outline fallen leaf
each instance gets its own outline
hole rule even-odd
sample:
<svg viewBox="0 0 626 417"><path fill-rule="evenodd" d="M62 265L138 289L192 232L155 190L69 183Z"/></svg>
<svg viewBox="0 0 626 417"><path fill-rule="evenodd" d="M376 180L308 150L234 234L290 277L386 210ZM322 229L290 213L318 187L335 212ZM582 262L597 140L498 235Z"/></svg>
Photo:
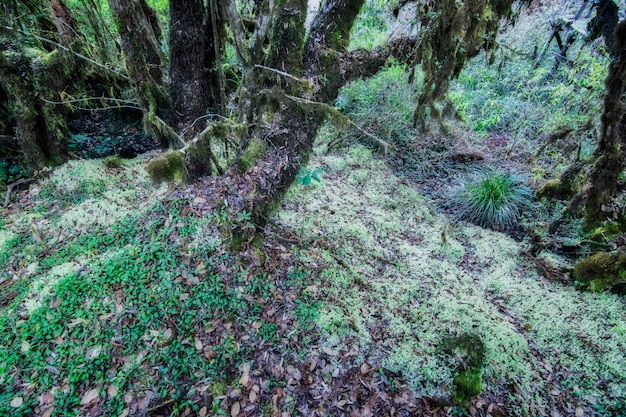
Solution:
<svg viewBox="0 0 626 417"><path fill-rule="evenodd" d="M255 391L251 391L249 395L249 400L251 404L254 404L256 402L258 395Z"/></svg>
<svg viewBox="0 0 626 417"><path fill-rule="evenodd" d="M109 385L108 390L107 388L107 393L110 398L116 397L119 392L119 388L117 386L113 385Z"/></svg>
<svg viewBox="0 0 626 417"><path fill-rule="evenodd" d="M126 417L130 414L130 410L129 408L125 408L119 415L118 417Z"/></svg>
<svg viewBox="0 0 626 417"><path fill-rule="evenodd" d="M196 349L196 350L201 351L203 348L203 344L201 340L197 338L196 337L194 345Z"/></svg>
<svg viewBox="0 0 626 417"><path fill-rule="evenodd" d="M339 351L331 349L325 346L321 348L324 352L330 356L337 356L339 355Z"/></svg>
<svg viewBox="0 0 626 417"><path fill-rule="evenodd" d="M34 273L36 270L38 266L38 262L37 261L28 265L26 269L26 275L30 275Z"/></svg>
<svg viewBox="0 0 626 417"><path fill-rule="evenodd" d="M10 406L14 408L19 408L23 403L23 398L21 397L16 397L11 401Z"/></svg>
<svg viewBox="0 0 626 417"><path fill-rule="evenodd" d="M360 369L361 374L366 374L369 370L370 369L367 363L363 363L360 368Z"/></svg>
<svg viewBox="0 0 626 417"><path fill-rule="evenodd" d="M231 414L230 412L231 417L237 417L240 411L241 407L239 402L235 402L232 407L231 410Z"/></svg>
<svg viewBox="0 0 626 417"><path fill-rule="evenodd" d="M52 414L54 410L54 407L52 406L50 406L40 413L40 417L51 417Z"/></svg>
<svg viewBox="0 0 626 417"><path fill-rule="evenodd" d="M21 352L26 352L30 350L30 343L27 341L22 341L21 346Z"/></svg>
<svg viewBox="0 0 626 417"><path fill-rule="evenodd" d="M205 417L206 416L208 411L206 406L203 406L199 411L198 415L201 417Z"/></svg>
<svg viewBox="0 0 626 417"><path fill-rule="evenodd" d="M241 385L245 387L248 385L249 381L249 377L250 365L247 363L243 363L239 368L243 373L239 381Z"/></svg>
<svg viewBox="0 0 626 417"><path fill-rule="evenodd" d="M40 407L42 405L48 405L53 403L55 397L53 396L55 395L50 392L46 392L38 397Z"/></svg>
<svg viewBox="0 0 626 417"><path fill-rule="evenodd" d="M580 407L577 407L575 410L575 416L578 417L583 417L585 413L584 414L584 409Z"/></svg>
<svg viewBox="0 0 626 417"><path fill-rule="evenodd" d="M80 404L81 405L86 405L99 398L99 395L97 387L96 389L92 389L84 393L81 399Z"/></svg>

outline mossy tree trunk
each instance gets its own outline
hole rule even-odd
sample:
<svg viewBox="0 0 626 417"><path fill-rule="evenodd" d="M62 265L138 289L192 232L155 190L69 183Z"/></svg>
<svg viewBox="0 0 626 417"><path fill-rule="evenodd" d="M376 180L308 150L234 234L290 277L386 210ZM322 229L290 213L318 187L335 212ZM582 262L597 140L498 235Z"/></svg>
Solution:
<svg viewBox="0 0 626 417"><path fill-rule="evenodd" d="M589 184L584 191L585 195L584 215L587 230L591 230L600 225L606 218L603 208L616 193L618 185L618 179L625 167L626 157L626 124L624 118L624 95L626 84L626 21L623 21L615 30L614 55L609 68L609 73L605 82L606 92L604 100L604 109L601 118L601 127L599 143L593 155L595 162L589 174Z"/></svg>
<svg viewBox="0 0 626 417"><path fill-rule="evenodd" d="M236 99L238 123L247 127L238 139L239 153L222 178L212 180L216 199L228 200L228 207L234 210L238 208L251 212L256 223L261 225L296 177L300 167L307 162L317 131L328 115L333 113L332 105L342 86L352 80L373 75L393 56L404 62L413 62L420 39L399 39L373 50L348 51L351 30L365 0L326 0L317 14L307 37L305 27L307 0L260 0L250 4L252 16L241 16L241 4L234 0L210 1L208 5L219 5L219 11L230 31L235 52L241 68L241 80ZM462 32L468 38L452 52L471 56L486 45L485 33L497 29L498 17L509 14L511 0L473 0L461 8L461 17L453 18L452 26L441 26L451 42ZM142 27L139 21L132 25L127 14L141 13L130 9L138 0L108 0L112 6L117 3L129 9L125 13L114 11L122 27L120 31L123 41L129 75L136 86L158 85L156 78L142 79L145 74L132 69L135 61L139 68L146 68L139 56L131 56L130 46L143 43L137 39L146 33L128 31L126 27ZM182 4L174 0L172 6L172 34L177 37L177 25L191 37L189 58L206 63L206 55L194 52L201 43L201 2L186 2L185 6L196 11L190 17L176 8ZM210 164L210 126L185 144L181 150L190 178L207 171L201 166ZM181 74L172 74L173 85L183 85L181 81L174 81L174 77L185 77L193 84L203 65L180 66ZM457 57L442 77L449 78L458 72L465 59ZM430 46L434 52L439 46L434 36ZM457 8L457 2L445 2ZM172 67L179 58L172 57ZM207 103L199 97L197 103ZM173 107L183 109L183 103ZM208 155L202 159L196 155ZM182 92L181 98L189 94Z"/></svg>
<svg viewBox="0 0 626 417"><path fill-rule="evenodd" d="M121 43L127 72L136 96L144 115L143 121L145 130L165 147L178 148L181 144L171 126L177 126L177 117L165 86L164 71L168 62L161 49L161 29L155 12L146 4L145 0L108 0L109 5L117 28L121 38Z"/></svg>
<svg viewBox="0 0 626 417"><path fill-rule="evenodd" d="M624 97L626 86L626 21L622 21L615 30L613 56L605 82L606 90L598 145L588 163L578 162L568 169L552 189L548 190L543 193L550 196L568 195L572 189L576 192L571 199L564 214L585 218L585 230L591 231L602 225L606 220L612 220L612 213L605 209L618 191L619 178L626 167L626 127ZM586 167L589 167L587 177L581 181L581 185L571 186L579 182L572 179L580 178ZM556 230L562 219L556 222L552 230Z"/></svg>
<svg viewBox="0 0 626 417"><path fill-rule="evenodd" d="M7 51L0 51L0 79L13 101L16 125L15 135L23 156L25 168L29 171L35 171L60 162L65 156L65 151L57 131L49 128L42 103L34 93L36 89L35 80L31 59L23 54Z"/></svg>
<svg viewBox="0 0 626 417"><path fill-rule="evenodd" d="M9 95L8 99L13 103L15 122L15 136L22 154L23 166L27 172L36 171L46 166L58 164L66 159L66 149L64 143L64 137L67 133L65 118L67 110L50 102L59 100L60 95L71 84L75 84L81 77L72 54L54 49L47 49L37 54L22 49L18 39L3 44L4 48L0 52L0 81ZM47 7L45 3L15 4L12 12L29 11L39 16L36 27L30 30L44 34L56 42L69 49L80 33L75 20L68 8L62 0L52 0ZM10 15L3 18L10 19Z"/></svg>
<svg viewBox="0 0 626 417"><path fill-rule="evenodd" d="M436 120L445 131L442 115L435 103L440 100L449 108L449 103L446 96L451 79L457 77L464 66L467 59L476 56L483 49L488 51L494 48L496 35L502 19L510 17L513 0L469 0L462 2L454 0L441 0L433 2L422 2L416 9L416 19L421 25L419 45L412 60L412 66L420 64L424 72L424 87L418 98L418 104L415 110L413 119L414 125L426 130L427 111L431 112L430 117Z"/></svg>

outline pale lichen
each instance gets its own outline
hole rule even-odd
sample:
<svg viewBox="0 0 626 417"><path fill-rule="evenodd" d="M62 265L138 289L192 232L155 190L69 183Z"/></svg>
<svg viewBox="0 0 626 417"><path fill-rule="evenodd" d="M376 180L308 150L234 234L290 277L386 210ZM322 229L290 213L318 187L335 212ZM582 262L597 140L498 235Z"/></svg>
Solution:
<svg viewBox="0 0 626 417"><path fill-rule="evenodd" d="M26 311L31 314L40 307L42 303L51 293L59 282L61 280L79 269L81 265L77 262L66 262L51 269L45 274L40 276L30 284L30 290L27 297L24 299L23 304Z"/></svg>
<svg viewBox="0 0 626 417"><path fill-rule="evenodd" d="M549 405L549 384L540 377L546 366L563 366L572 371L572 383L584 386L589 381L604 381L614 399L624 390L619 377L626 374L626 361L622 351L626 343L626 333L610 329L626 329L626 315L619 297L609 294L581 294L572 288L546 284L520 257L521 245L503 234L472 226L450 225L430 207L414 189L402 182L366 148L355 146L343 157L314 153L310 166L324 168L329 173L319 188L293 188L276 218L279 223L296 231L303 241L313 242L310 248L300 251L302 263L317 268L320 261L329 266L319 274L321 291L327 301L320 310L318 323L329 343L340 348L342 343L359 343L362 358L379 349L373 336L378 328L385 327L381 366L400 373L417 394L450 400L458 366L436 349L445 336L471 332L482 339L486 354L482 377L483 391L494 393L515 386L508 394L511 409L525 415ZM587 392L598 397L604 394L594 384ZM465 259L472 259L472 267L466 270Z"/></svg>

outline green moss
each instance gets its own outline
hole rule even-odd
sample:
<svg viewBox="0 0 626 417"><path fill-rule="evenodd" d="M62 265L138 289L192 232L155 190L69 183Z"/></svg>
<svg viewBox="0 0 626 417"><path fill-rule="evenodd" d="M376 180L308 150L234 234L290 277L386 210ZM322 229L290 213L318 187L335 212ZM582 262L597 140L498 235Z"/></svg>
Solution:
<svg viewBox="0 0 626 417"><path fill-rule="evenodd" d="M243 153L238 163L239 170L243 172L247 170L253 166L256 161L265 151L267 146L266 142L261 139L253 139Z"/></svg>
<svg viewBox="0 0 626 417"><path fill-rule="evenodd" d="M605 241L620 234L624 231L621 225L617 222L612 221L604 224L600 227L596 228L590 235L591 240L598 241Z"/></svg>
<svg viewBox="0 0 626 417"><path fill-rule="evenodd" d="M619 284L623 284L626 280L626 254L614 254L606 252L601 252L590 257L578 263L575 267L573 273L574 278L579 284L582 289L593 292L603 291Z"/></svg>
<svg viewBox="0 0 626 417"><path fill-rule="evenodd" d="M453 380L455 388L453 395L454 400L462 404L467 404L470 399L480 394L482 390L482 368L484 364L486 352L484 343L476 334L465 333L458 336L444 339L441 345L441 349L448 355L452 356L458 363L458 374Z"/></svg>
<svg viewBox="0 0 626 417"><path fill-rule="evenodd" d="M455 391L452 398L457 402L463 404L467 404L471 398L480 394L482 390L482 373L480 369L474 369L470 370L466 370L460 371L458 375L454 379Z"/></svg>
<svg viewBox="0 0 626 417"><path fill-rule="evenodd" d="M118 156L110 156L104 159L106 168L111 169L115 169L122 168L123 166L123 160Z"/></svg>
<svg viewBox="0 0 626 417"><path fill-rule="evenodd" d="M182 154L176 151L169 151L152 160L145 166L150 178L154 184L160 184L164 182L175 182L180 184L184 183L186 178L185 171L185 166Z"/></svg>
<svg viewBox="0 0 626 417"><path fill-rule="evenodd" d="M553 197L558 196L560 190L563 185L560 179L554 179L547 181L536 193L537 198L545 197Z"/></svg>

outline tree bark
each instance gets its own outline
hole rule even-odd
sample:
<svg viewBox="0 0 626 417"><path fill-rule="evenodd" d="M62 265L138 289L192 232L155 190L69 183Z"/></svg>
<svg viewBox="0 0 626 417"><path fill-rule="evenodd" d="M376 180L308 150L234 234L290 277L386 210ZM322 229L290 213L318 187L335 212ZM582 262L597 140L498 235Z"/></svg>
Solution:
<svg viewBox="0 0 626 417"><path fill-rule="evenodd" d="M171 126L176 126L177 118L166 90L164 83L164 71L166 60L160 45L160 37L161 31L156 15L143 0L108 0L109 5L117 28L121 38L125 63L128 75L144 115L143 121L145 130L160 143L162 147L178 148L182 146L178 137Z"/></svg>
<svg viewBox="0 0 626 417"><path fill-rule="evenodd" d="M34 93L36 89L31 62L22 55L11 52L11 61L7 56L7 51L0 51L0 77L7 91L13 100L16 124L16 138L22 152L26 169L30 171L39 170L46 166L57 164L63 160L65 156L64 148L55 131L48 128L42 105Z"/></svg>
<svg viewBox="0 0 626 417"><path fill-rule="evenodd" d="M607 92L604 101L604 109L601 119L601 128L599 142L593 156L595 161L588 178L588 186L583 190L581 195L584 205L585 228L590 231L601 225L607 216L603 211L603 207L617 193L618 179L626 166L626 122L624 118L624 95L626 84L626 21L622 21L616 28L614 40L614 55L609 68L609 73L605 82ZM576 197L571 201L577 201Z"/></svg>
<svg viewBox="0 0 626 417"><path fill-rule="evenodd" d="M220 88L217 65L217 52L210 6L206 7L203 0L170 0L170 33L169 37L170 47L170 94L175 111L180 115L179 122L183 125L189 125L209 111L215 112L220 98L219 92Z"/></svg>

